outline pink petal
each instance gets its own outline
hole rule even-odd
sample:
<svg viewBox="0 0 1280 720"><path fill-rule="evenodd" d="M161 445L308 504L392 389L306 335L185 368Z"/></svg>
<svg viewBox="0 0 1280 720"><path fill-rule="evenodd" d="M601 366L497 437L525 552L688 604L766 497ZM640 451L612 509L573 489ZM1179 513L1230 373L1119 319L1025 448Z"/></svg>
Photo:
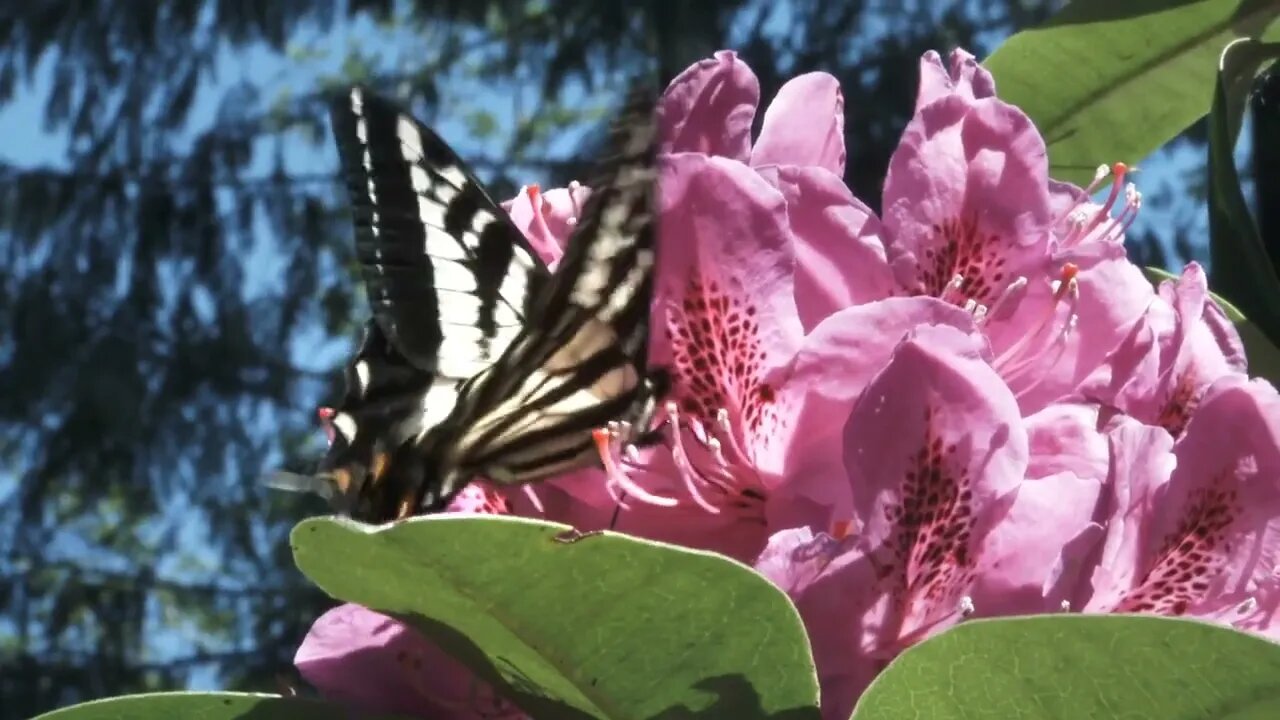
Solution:
<svg viewBox="0 0 1280 720"><path fill-rule="evenodd" d="M654 363L671 366L682 412L705 423L713 422L720 407L728 409L733 417L743 417L749 433L766 420L776 389L764 379L768 369L786 366L803 336L796 310L792 281L794 259L783 197L751 169L735 161L692 154L672 155L663 172L662 246L655 281L655 322L666 328L666 335L657 339L650 353Z"/></svg>
<svg viewBox="0 0 1280 720"><path fill-rule="evenodd" d="M1157 417L1162 400L1161 388L1165 347L1177 321L1174 309L1162 298L1154 297L1139 321L1099 367L1095 368L1077 390L1087 399L1116 407L1135 417L1153 420Z"/></svg>
<svg viewBox="0 0 1280 720"><path fill-rule="evenodd" d="M958 88L967 93L971 93L975 99L994 97L996 93L994 78L976 59L973 55L962 49L956 48L952 52L950 57L952 72L956 80Z"/></svg>
<svg viewBox="0 0 1280 720"><path fill-rule="evenodd" d="M747 65L739 60L734 52L723 49L710 58L693 65L674 79L667 88L659 104L658 113L662 121L665 152L691 152L722 156L748 162L751 150L751 127L760 97L758 80Z"/></svg>
<svg viewBox="0 0 1280 720"><path fill-rule="evenodd" d="M315 622L296 653L294 662L301 675L327 699L340 703L359 713L395 713L415 717L466 720L485 718L522 718L526 716L508 702L498 697L469 671L412 629L388 617L356 605L346 604L328 611Z"/></svg>
<svg viewBox="0 0 1280 720"><path fill-rule="evenodd" d="M844 468L842 427L853 406L875 374L882 370L901 341L917 328L943 324L967 333L976 331L970 314L931 297L891 298L842 310L826 319L806 337L783 388L783 407L790 411L781 415L773 431L787 438L767 445L776 452L761 456L761 466L788 479L770 512L770 523L775 528L806 524L825 529L852 517L852 502Z"/></svg>
<svg viewBox="0 0 1280 720"><path fill-rule="evenodd" d="M1044 143L1029 118L1018 109L994 99L972 101L950 94L920 109L907 128L891 162L885 186L885 230L890 241L886 249L903 285L919 293L942 297L945 291L957 295L957 305L968 299L991 308L1017 276L1041 277L1047 253L1052 218L1047 187L1047 163ZM964 280L958 289L947 290L957 274Z"/></svg>
<svg viewBox="0 0 1280 720"><path fill-rule="evenodd" d="M1122 418L1112 432L1116 454L1115 499L1104 552L1094 579L1095 593L1085 610L1109 612L1141 612L1198 617L1273 636L1279 631L1271 622L1276 606L1277 563L1280 559L1280 448L1280 396L1266 381L1248 381L1238 375L1227 375L1212 386L1171 454L1168 450L1168 432Z"/></svg>
<svg viewBox="0 0 1280 720"><path fill-rule="evenodd" d="M871 210L853 196L840 178L821 169L792 167L760 168L761 174L779 189L786 201L796 252L795 294L801 320L806 330L814 328L823 318L842 308L878 300L893 295L897 287L886 261L880 231L880 223Z"/></svg>
<svg viewBox="0 0 1280 720"><path fill-rule="evenodd" d="M1198 263L1188 263L1177 283L1162 282L1161 292L1175 307L1177 322L1165 355L1168 359L1161 381L1161 411L1155 421L1178 436L1196 410L1203 392L1213 383L1224 376L1243 374L1246 368L1242 343L1238 335L1208 294L1207 278Z"/></svg>
<svg viewBox="0 0 1280 720"><path fill-rule="evenodd" d="M793 78L783 85L765 112L761 133L752 151L750 164L754 166L770 165L811 166L825 169L837 176L843 176L845 160L844 133L844 105L839 83L832 75L822 72L811 72Z"/></svg>
<svg viewBox="0 0 1280 720"><path fill-rule="evenodd" d="M806 529L792 529L774 533L755 564L756 569L788 593L799 611L810 640L821 689L822 718L832 720L849 718L857 698L887 662L887 658L872 657L862 648L866 613L878 599L874 591L876 570L869 557L859 550L852 538L838 541L823 533L813 533Z"/></svg>
<svg viewBox="0 0 1280 720"><path fill-rule="evenodd" d="M1271 578L1280 560L1280 414L1280 399L1272 385L1260 380L1249 382L1238 376L1227 376L1211 387L1174 450L1177 462L1152 525L1153 553L1147 555L1148 579L1127 595L1119 608L1175 614L1192 613L1216 592L1247 592Z"/></svg>
<svg viewBox="0 0 1280 720"><path fill-rule="evenodd" d="M1014 398L983 358L983 346L975 338L947 326L923 327L899 345L891 361L860 397L845 428L845 463L849 472L862 542L874 550L873 559L892 601L877 634L877 645L887 652L911 643L960 618L961 601L973 585L984 542L994 526L1006 516L1027 467L1027 440Z"/></svg>
<svg viewBox="0 0 1280 720"><path fill-rule="evenodd" d="M1058 279L1046 272L1029 296L1006 321L992 323L993 346L998 355L1017 339L1033 332L1038 320L1047 314L1054 314L1053 328L1018 364L1017 373L1001 371L1017 395L1024 413L1034 412L1051 402L1072 394L1105 363L1109 355L1125 341L1154 297L1151 286L1138 268L1127 259L1123 246L1094 244L1086 248L1058 253L1046 265L1051 268L1073 267L1077 290L1074 298L1054 299L1052 287L1043 280ZM1074 325L1067 331L1068 322Z"/></svg>
<svg viewBox="0 0 1280 720"><path fill-rule="evenodd" d="M1104 467L1102 476L1080 477L1068 471L1022 483L1007 515L995 526L982 549L982 563L972 596L977 615L985 617L1059 611L1063 600L1068 600L1082 570L1079 554L1096 546L1101 537L1100 527L1093 522L1106 475ZM1071 561L1063 555L1072 552L1072 544L1083 538L1084 547L1074 549L1075 561L1068 570L1070 577L1052 577L1055 565ZM1057 591L1046 593L1046 585L1058 586Z"/></svg>
<svg viewBox="0 0 1280 720"><path fill-rule="evenodd" d="M1189 419L1193 416L1206 389L1221 377L1244 374L1245 362L1241 341L1232 326L1208 295L1207 282L1200 265L1191 262L1176 283L1167 281L1161 284L1158 295L1150 300L1143 315L1102 365L1082 384L1081 392L1087 396L1112 405L1147 423L1163 426L1176 436L1181 434Z"/></svg>
<svg viewBox="0 0 1280 720"><path fill-rule="evenodd" d="M944 66L940 55L932 50L925 52L920 61L920 81L915 108L921 108L946 95L957 94L968 99L977 99L995 96L994 80L988 71L979 64L974 56L962 49L957 48L952 51L949 60L949 68Z"/></svg>
<svg viewBox="0 0 1280 720"><path fill-rule="evenodd" d="M766 546L754 560L753 565L755 569L792 597L799 597L816 581L841 550L842 542L824 533L814 533L810 529L801 527L776 532L769 537Z"/></svg>
<svg viewBox="0 0 1280 720"><path fill-rule="evenodd" d="M1071 183L1057 180L1050 178L1048 184L1051 211L1055 220L1055 226L1065 232L1067 227L1065 221L1071 212L1086 203L1090 203L1090 196L1081 188Z"/></svg>
<svg viewBox="0 0 1280 720"><path fill-rule="evenodd" d="M1146 556L1151 552L1149 547L1153 520L1158 507L1160 494L1167 483L1175 461L1171 451L1172 439L1164 429L1145 425L1130 418L1120 417L1108 432L1112 450L1112 467L1108 485L1111 493L1109 518L1106 523L1106 536L1098 565L1094 571L1090 587L1082 587L1072 604L1088 612L1109 611L1141 577Z"/></svg>
<svg viewBox="0 0 1280 720"><path fill-rule="evenodd" d="M1107 478L1110 462L1110 448L1106 435L1099 430L1099 409L1096 405L1081 403L1055 403L1026 418L1026 424L1029 438L1030 456L1027 473L1027 478L1044 478L1063 473L1069 473L1082 478L1090 478L1103 481Z"/></svg>
<svg viewBox="0 0 1280 720"><path fill-rule="evenodd" d="M581 188L572 193L567 188L559 188L543 193L535 186L527 186L512 199L502 204L518 229L521 230L540 259L549 266L554 266L562 254L572 227L568 221L568 217L576 217L580 210L581 204L589 194L589 190Z"/></svg>

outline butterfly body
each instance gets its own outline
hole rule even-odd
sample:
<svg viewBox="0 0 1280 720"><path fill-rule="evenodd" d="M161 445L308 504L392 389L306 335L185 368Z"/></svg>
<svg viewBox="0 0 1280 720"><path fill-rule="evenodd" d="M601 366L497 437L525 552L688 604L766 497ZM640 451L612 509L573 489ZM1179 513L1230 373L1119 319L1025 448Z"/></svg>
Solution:
<svg viewBox="0 0 1280 720"><path fill-rule="evenodd" d="M394 105L358 87L334 104L331 115L353 208L357 252L372 314L359 350L346 369L346 392L328 417L333 443L314 478L324 478L336 509L358 519L376 523L443 509L468 482L481 477L503 485L533 482L597 462L593 430L611 424L625 429L623 442L647 438L656 400L667 390L664 371L646 366L654 253L654 131L650 115L618 124L613 151L553 274L542 263L511 220L441 138Z"/></svg>

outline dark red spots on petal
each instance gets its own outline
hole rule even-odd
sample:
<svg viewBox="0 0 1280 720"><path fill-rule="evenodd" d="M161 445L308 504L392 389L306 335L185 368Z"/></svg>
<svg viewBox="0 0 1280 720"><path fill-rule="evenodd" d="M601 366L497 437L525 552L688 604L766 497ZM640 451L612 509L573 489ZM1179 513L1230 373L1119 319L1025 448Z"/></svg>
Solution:
<svg viewBox="0 0 1280 720"><path fill-rule="evenodd" d="M899 503L885 506L885 518L896 526L889 540L889 550L901 572L898 591L936 603L955 601L953 595L966 584L974 571L975 559L970 549L975 522L972 483L968 470L957 462L955 445L946 445L938 435L935 426L935 412L930 408L925 412L926 434L919 448L911 457L901 485Z"/></svg>
<svg viewBox="0 0 1280 720"><path fill-rule="evenodd" d="M765 355L758 333L758 309L738 294L727 293L716 281L704 283L696 277L690 279L681 305L682 317L673 318L669 328L678 380L679 401L682 410L704 422L711 422L720 408L741 406L746 423L755 430L770 415L769 406L774 400L774 389L760 381Z"/></svg>
<svg viewBox="0 0 1280 720"><path fill-rule="evenodd" d="M931 226L934 237L931 247L925 250L920 265L920 294L942 297L947 287L958 274L962 278L956 303L962 305L970 297L981 304L991 305L1003 290L1004 286L1006 258L1002 255L1003 245L999 236L993 234L985 235L979 231L976 217L970 216L963 218L954 218Z"/></svg>
<svg viewBox="0 0 1280 720"><path fill-rule="evenodd" d="M1147 612L1164 615L1182 615L1193 604L1202 600L1214 577L1223 570L1224 558L1230 554L1232 524L1242 511L1238 491L1232 487L1235 475L1225 471L1209 486L1198 489L1189 496L1183 518L1178 528L1164 539L1155 564L1115 608L1116 612Z"/></svg>
<svg viewBox="0 0 1280 720"><path fill-rule="evenodd" d="M1200 396L1197 377L1193 370L1189 369L1179 376L1156 420L1156 424L1168 430L1175 438L1180 436L1198 404Z"/></svg>

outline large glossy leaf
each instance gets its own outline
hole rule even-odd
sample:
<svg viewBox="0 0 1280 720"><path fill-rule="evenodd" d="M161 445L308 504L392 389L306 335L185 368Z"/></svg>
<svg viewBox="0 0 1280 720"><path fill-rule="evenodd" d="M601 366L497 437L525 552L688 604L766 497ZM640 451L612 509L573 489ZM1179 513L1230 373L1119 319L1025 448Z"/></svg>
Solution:
<svg viewBox="0 0 1280 720"><path fill-rule="evenodd" d="M1234 325L1241 338L1249 362L1249 373L1252 376L1265 378L1280 387L1280 349L1268 339L1265 334L1228 300L1211 291L1210 296ZM1160 268L1146 267L1144 271L1149 280L1156 285L1165 280L1176 282L1178 277Z"/></svg>
<svg viewBox="0 0 1280 720"><path fill-rule="evenodd" d="M1280 281L1244 198L1233 154L1240 127L1247 94L1253 79L1264 64L1280 54L1280 47L1242 39L1222 53L1209 126L1209 215L1212 283L1216 289L1234 301L1273 342L1280 342Z"/></svg>
<svg viewBox="0 0 1280 720"><path fill-rule="evenodd" d="M1044 25L1015 34L1003 43L984 63L996 77L999 96L1027 111L1047 141L1052 176L1082 184L1090 179L1097 165L1120 161L1135 164L1209 111L1213 95L1218 54L1233 38L1280 32L1280 24L1273 22L1280 12L1277 0L1076 0Z"/></svg>
<svg viewBox="0 0 1280 720"><path fill-rule="evenodd" d="M57 710L38 716L35 720L171 720L182 718L197 720L346 720L347 714L338 706L312 699L291 698L262 694L203 692L194 693L173 692L131 695L89 702ZM386 720L394 720L389 716L381 716Z"/></svg>
<svg viewBox="0 0 1280 720"><path fill-rule="evenodd" d="M609 533L564 541L565 526L520 518L435 516L374 528L333 518L315 518L297 525L291 538L298 567L330 595L405 619L537 718L653 718L658 717L817 718L817 686L810 649L797 613L784 594L756 572L723 557Z"/></svg>
<svg viewBox="0 0 1280 720"><path fill-rule="evenodd" d="M1008 720L1073 720L1123 718L1127 720L1273 720L1280 717L1280 645L1232 630L1193 621L1141 616L1062 615L968 621L901 654L875 681L861 699L853 715L856 720Z"/></svg>

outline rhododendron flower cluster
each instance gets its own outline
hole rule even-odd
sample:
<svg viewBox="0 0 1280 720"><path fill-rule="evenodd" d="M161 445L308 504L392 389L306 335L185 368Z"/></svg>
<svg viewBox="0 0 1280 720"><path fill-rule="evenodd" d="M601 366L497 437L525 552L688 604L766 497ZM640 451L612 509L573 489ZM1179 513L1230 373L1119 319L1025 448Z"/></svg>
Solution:
<svg viewBox="0 0 1280 720"><path fill-rule="evenodd" d="M1280 397L1268 383L1248 378L1240 339L1207 292L1205 274L1194 264L1155 291L1124 254L1124 233L1142 205L1123 164L1103 165L1087 190L1050 179L1044 141L1025 113L998 98L992 76L959 49L946 60L931 52L922 57L916 109L890 162L879 216L844 186L843 101L837 80L823 72L799 76L784 85L766 109L759 137L750 136L761 95L755 75L730 51L693 65L670 84L658 107L662 125L660 265L656 274L651 362L673 371L663 442L637 451L606 444L605 471L586 470L537 487L538 502L474 484L453 509L519 513L713 550L752 564L793 599L809 631L821 684L824 717L846 719L863 688L902 650L969 617L1058 612L1139 612L1202 618L1274 637L1280 596ZM366 706L437 717L520 715L411 631L365 610L346 606L319 620L297 656L302 674L327 694ZM544 192L529 186L506 206L544 259L553 264L590 189L576 185Z"/></svg>

